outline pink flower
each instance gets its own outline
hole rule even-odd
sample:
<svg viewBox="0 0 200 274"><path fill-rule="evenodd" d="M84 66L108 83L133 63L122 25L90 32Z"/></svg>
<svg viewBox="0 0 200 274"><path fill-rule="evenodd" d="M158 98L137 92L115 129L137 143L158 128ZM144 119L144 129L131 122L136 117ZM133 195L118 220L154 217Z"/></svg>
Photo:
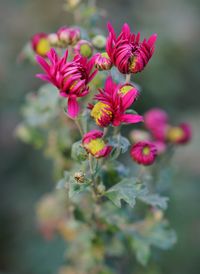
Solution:
<svg viewBox="0 0 200 274"><path fill-rule="evenodd" d="M78 115L79 111L79 106L77 100L78 97L82 97L88 94L89 90L88 83L93 79L97 72L97 70L92 72L94 64L94 60L92 58L89 62L87 59L77 55L72 61L67 61L68 51L66 51L64 57L59 57L54 49L51 49L47 55L49 62L45 61L45 59L39 56L36 57L37 61L45 72L45 74L37 74L37 77L43 80L51 83L59 89L60 95L68 99L68 113L70 117L74 118Z"/></svg>
<svg viewBox="0 0 200 274"><path fill-rule="evenodd" d="M192 133L190 125L186 123L183 123L178 126L170 126L167 133L167 140L172 143L179 144L184 144L190 141L191 139Z"/></svg>
<svg viewBox="0 0 200 274"><path fill-rule="evenodd" d="M153 164L155 160L157 155L157 151L156 147L152 142L148 141L140 141L132 146L130 153L133 160L137 162L139 164L145 165L149 165Z"/></svg>
<svg viewBox="0 0 200 274"><path fill-rule="evenodd" d="M109 36L108 35L106 46L106 50L112 62L118 69L121 73L125 74L136 73L142 71L149 61L152 56L154 52L156 39L157 39L157 34L153 34L148 40L144 39L141 43L140 38L140 33L137 34L131 33L129 25L126 23L124 24L121 32L117 38L116 34L112 26L109 22L108 24Z"/></svg>
<svg viewBox="0 0 200 274"><path fill-rule="evenodd" d="M78 41L76 45L74 47L74 52L77 56L79 54L84 57L90 58L92 56L93 52L93 47L91 43L86 40L82 40Z"/></svg>
<svg viewBox="0 0 200 274"><path fill-rule="evenodd" d="M80 39L81 37L81 33L79 28L75 27L69 27L63 26L65 27L61 27L58 31L57 34L60 41L63 46L71 45L75 45Z"/></svg>
<svg viewBox="0 0 200 274"><path fill-rule="evenodd" d="M94 99L99 101L94 105L90 105L91 111L91 115L99 126L106 127L110 124L114 126L118 126L122 123L137 123L143 121L143 117L139 115L135 114L130 114L126 113L127 108L129 108L136 99L138 95L137 89L130 84L121 85L117 85L117 84L113 82L112 77L108 77L106 80L104 89L99 89L99 94L96 95Z"/></svg>
<svg viewBox="0 0 200 274"><path fill-rule="evenodd" d="M112 149L112 147L108 145L107 146L105 142L102 138L103 136L103 132L98 130L91 130L90 132L86 133L83 137L82 142L83 146L86 150L86 151L92 155L96 158L98 158L105 157L109 155Z"/></svg>
<svg viewBox="0 0 200 274"><path fill-rule="evenodd" d="M34 35L31 40L32 48L36 54L40 55L45 57L47 53L50 49L50 43L48 37L49 36L45 33L38 33Z"/></svg>
<svg viewBox="0 0 200 274"><path fill-rule="evenodd" d="M95 65L98 70L110 70L112 66L112 64L111 60L106 52L102 53L97 53L95 57Z"/></svg>
<svg viewBox="0 0 200 274"><path fill-rule="evenodd" d="M161 109L157 108L154 108L145 113L144 118L144 122L146 127L151 133L153 137L157 140L164 142L166 139L166 134L168 127L168 116L166 112Z"/></svg>

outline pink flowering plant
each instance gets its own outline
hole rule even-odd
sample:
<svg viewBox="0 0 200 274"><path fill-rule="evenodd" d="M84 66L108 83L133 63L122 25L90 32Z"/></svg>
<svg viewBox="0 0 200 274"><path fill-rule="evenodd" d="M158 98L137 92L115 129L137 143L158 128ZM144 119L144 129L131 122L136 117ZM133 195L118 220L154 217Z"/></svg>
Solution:
<svg viewBox="0 0 200 274"><path fill-rule="evenodd" d="M165 216L168 203L168 185L163 177L164 167L171 158L173 152L178 145L186 144L191 138L191 130L189 124L172 125L167 113L163 109L155 108L143 114L135 111L137 100L145 100L145 96L141 95L137 84L131 81L131 76L151 68L149 63L155 50L157 35L153 34L148 38L140 39L140 33L134 34L126 22L118 35L109 22L106 37L101 30L92 29L94 16L104 16L103 12L98 10L95 5L89 15L85 16L83 11L90 7L78 1L67 1L66 9L75 15L76 22L87 27L64 26L54 33L39 33L34 35L26 48L20 56L31 58L39 68L37 76L44 84L37 93L28 94L23 110L24 121L16 128L17 135L24 141L44 150L45 155L51 158L54 166L54 175L58 182L51 192L42 197L36 207L38 227L44 237L50 241L55 234L60 235L66 243L65 263L57 272L61 274L89 274L136 273L138 269L137 261L144 266L149 262L152 253L157 253L159 248L165 250L172 247L176 240L176 235ZM86 30L90 26L90 35ZM124 130L130 132L124 136Z"/></svg>

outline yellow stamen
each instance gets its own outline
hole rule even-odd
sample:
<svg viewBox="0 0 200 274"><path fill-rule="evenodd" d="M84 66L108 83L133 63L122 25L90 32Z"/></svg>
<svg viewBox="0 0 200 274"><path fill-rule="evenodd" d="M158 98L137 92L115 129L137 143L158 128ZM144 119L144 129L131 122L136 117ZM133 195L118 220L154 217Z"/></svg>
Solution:
<svg viewBox="0 0 200 274"><path fill-rule="evenodd" d="M50 49L50 44L47 38L41 38L37 45L36 50L36 52L40 55L46 55L46 54Z"/></svg>
<svg viewBox="0 0 200 274"><path fill-rule="evenodd" d="M146 147L144 147L142 152L144 156L145 155L146 156L150 154L150 149L147 145Z"/></svg>
<svg viewBox="0 0 200 274"><path fill-rule="evenodd" d="M131 72L134 72L136 65L136 59L137 61L136 57L133 56L131 59L129 69L130 67Z"/></svg>
<svg viewBox="0 0 200 274"><path fill-rule="evenodd" d="M99 138L92 140L86 145L86 149L93 155L95 156L95 155L105 147L105 141L104 143L103 139Z"/></svg>
<svg viewBox="0 0 200 274"><path fill-rule="evenodd" d="M183 137L184 133L184 131L179 127L171 127L168 131L167 136L168 140L172 142L175 142L179 140Z"/></svg>
<svg viewBox="0 0 200 274"><path fill-rule="evenodd" d="M123 95L127 94L132 88L133 90L133 86L129 85L125 85L119 89L119 93Z"/></svg>
<svg viewBox="0 0 200 274"><path fill-rule="evenodd" d="M106 104L101 102L99 102L95 104L91 112L91 118L92 116L95 120L97 124L97 125L101 125L100 124L98 120L102 118L104 114L105 113L109 115L111 119L112 117L112 113L109 109L109 105Z"/></svg>

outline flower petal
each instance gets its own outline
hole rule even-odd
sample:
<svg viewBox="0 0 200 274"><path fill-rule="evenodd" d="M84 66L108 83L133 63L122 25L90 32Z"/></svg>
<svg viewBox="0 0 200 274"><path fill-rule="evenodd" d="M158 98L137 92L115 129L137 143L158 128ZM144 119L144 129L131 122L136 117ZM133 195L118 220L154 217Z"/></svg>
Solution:
<svg viewBox="0 0 200 274"><path fill-rule="evenodd" d="M71 118L76 118L77 114L78 116L79 111L79 107L76 96L70 96L68 100L68 113Z"/></svg>

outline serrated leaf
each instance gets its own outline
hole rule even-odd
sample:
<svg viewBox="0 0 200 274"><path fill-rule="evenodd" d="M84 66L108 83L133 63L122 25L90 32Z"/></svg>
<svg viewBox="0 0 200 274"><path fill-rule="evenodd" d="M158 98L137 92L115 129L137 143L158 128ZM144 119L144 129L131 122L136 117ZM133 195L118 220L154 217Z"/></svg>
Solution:
<svg viewBox="0 0 200 274"><path fill-rule="evenodd" d="M119 134L118 135L111 138L109 138L109 143L113 148L111 154L110 158L111 157L113 159L117 159L121 153L125 153L128 149L130 145L130 143L128 139L124 137Z"/></svg>
<svg viewBox="0 0 200 274"><path fill-rule="evenodd" d="M164 197L159 196L161 195L155 194L146 194L148 195L140 196L139 199L145 203L146 203L154 207L157 207L164 210L167 208L167 203L169 199L170 198Z"/></svg>
<svg viewBox="0 0 200 274"><path fill-rule="evenodd" d="M75 143L72 146L71 155L72 159L79 161L79 162L83 161L87 159L88 155L85 149L83 148L82 143L83 142L79 141Z"/></svg>
<svg viewBox="0 0 200 274"><path fill-rule="evenodd" d="M105 195L118 207L121 207L121 202L122 200L129 204L132 207L134 207L136 201L135 201L137 197L145 193L146 191L146 189L139 183L138 182L136 178L132 178L134 179L124 179L119 183L115 185L108 190Z"/></svg>

